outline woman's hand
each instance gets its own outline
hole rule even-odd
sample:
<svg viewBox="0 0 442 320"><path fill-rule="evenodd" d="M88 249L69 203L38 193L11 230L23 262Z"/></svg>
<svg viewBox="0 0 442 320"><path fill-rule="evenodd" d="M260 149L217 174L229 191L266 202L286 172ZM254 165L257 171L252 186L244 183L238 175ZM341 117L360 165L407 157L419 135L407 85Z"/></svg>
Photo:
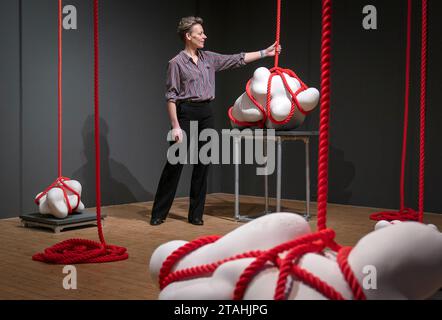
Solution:
<svg viewBox="0 0 442 320"><path fill-rule="evenodd" d="M281 46L280 44L276 50L276 42L266 49L263 50L266 57L271 57L275 56L276 52L279 54L281 53Z"/></svg>
<svg viewBox="0 0 442 320"><path fill-rule="evenodd" d="M177 142L180 143L183 141L183 136L182 129L179 127L172 129L172 139Z"/></svg>
<svg viewBox="0 0 442 320"><path fill-rule="evenodd" d="M276 42L266 49L260 50L260 51L245 53L245 57L244 59L246 63L249 63L267 57L271 57L275 56L276 52L279 54L281 53L281 46L279 45L277 50L275 50L276 44Z"/></svg>

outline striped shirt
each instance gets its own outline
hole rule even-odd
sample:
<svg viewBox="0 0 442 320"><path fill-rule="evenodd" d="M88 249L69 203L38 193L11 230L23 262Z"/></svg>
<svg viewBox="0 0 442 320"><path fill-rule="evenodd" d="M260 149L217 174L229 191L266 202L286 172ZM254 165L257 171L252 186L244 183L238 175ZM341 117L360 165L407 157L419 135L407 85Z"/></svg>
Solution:
<svg viewBox="0 0 442 320"><path fill-rule="evenodd" d="M190 56L183 50L168 62L168 66L165 98L169 101L177 103L184 101L200 102L205 101L212 101L215 97L215 72L234 68L242 66L246 64L245 59L245 53L229 55L224 55L208 51L197 50L198 54L197 65Z"/></svg>

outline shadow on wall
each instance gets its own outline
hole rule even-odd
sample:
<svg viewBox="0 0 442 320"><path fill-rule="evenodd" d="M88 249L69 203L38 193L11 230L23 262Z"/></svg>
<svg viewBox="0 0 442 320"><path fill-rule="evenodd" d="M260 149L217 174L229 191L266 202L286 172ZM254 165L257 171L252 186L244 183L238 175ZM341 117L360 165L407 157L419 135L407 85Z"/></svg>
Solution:
<svg viewBox="0 0 442 320"><path fill-rule="evenodd" d="M110 158L110 152L107 137L109 130L107 123L100 117L100 133L101 177L101 191L102 205L107 205L149 201L153 199L153 195L144 189L143 187L124 165ZM84 147L83 152L86 158L86 163L73 173L73 177L82 183L83 187L82 200L86 207L90 207L95 206L95 156L94 133L94 117L90 114L83 125L82 134L83 143Z"/></svg>
<svg viewBox="0 0 442 320"><path fill-rule="evenodd" d="M355 177L355 167L353 163L345 159L344 151L336 148L330 145L329 185L329 202L334 203L345 204L349 204L351 200L352 196L351 185Z"/></svg>

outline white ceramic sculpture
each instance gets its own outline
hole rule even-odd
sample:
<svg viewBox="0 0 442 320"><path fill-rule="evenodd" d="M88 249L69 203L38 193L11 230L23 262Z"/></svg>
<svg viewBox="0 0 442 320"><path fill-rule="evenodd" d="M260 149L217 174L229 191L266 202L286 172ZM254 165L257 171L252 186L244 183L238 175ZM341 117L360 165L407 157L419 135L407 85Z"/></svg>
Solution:
<svg viewBox="0 0 442 320"><path fill-rule="evenodd" d="M405 222L385 225L363 237L353 249L348 258L349 264L364 291L366 299L428 299L442 287L442 235L435 226L429 226L415 222ZM252 250L265 250L311 232L309 225L301 216L290 213L276 213L259 218L240 227L229 233L214 243L202 247L185 256L178 262L173 271L213 262ZM217 268L214 273L206 277L200 277L171 283L160 292L159 299L189 299L193 300L206 299L232 299L235 284L244 270L254 259L248 258L225 263ZM352 299L352 294L340 270L334 253L320 254L308 253L297 262L299 266L309 271L332 286L347 299ZM269 263L250 283L245 293L244 299L272 299L278 276L278 269ZM172 241L162 245L155 250L150 261L150 273L155 282L158 283L158 274L163 262L172 252L186 243L186 241ZM304 283L291 278L292 285L287 299L326 299L323 295ZM375 273L370 280L370 287L365 287L367 267Z"/></svg>
<svg viewBox="0 0 442 320"><path fill-rule="evenodd" d="M67 217L69 213L68 206L62 190L60 187L53 187L43 196L39 200L39 212L42 214L50 214L57 218L63 219ZM85 207L81 200L82 185L78 181L74 180L68 180L63 182L70 188L79 194L80 198L78 197L72 192L66 189L65 190L67 194L71 208L73 209L77 207L76 211L83 211ZM43 193L40 193L36 196L36 200L37 198Z"/></svg>
<svg viewBox="0 0 442 320"><path fill-rule="evenodd" d="M270 106L270 110L272 115L275 120L280 121L286 119L290 112L291 108L291 96L289 92L285 87L283 81L279 75L272 77L272 84ZM235 102L232 108L232 116L237 120L241 122L256 122L263 119L263 115L248 96L245 91ZM250 90L253 96L260 105L266 108L268 80L271 74L269 70L264 67L259 67L254 73L250 83ZM314 88L308 88L307 90L300 92L297 96L298 101L302 109L306 112L310 112L318 105L319 97L319 91ZM295 113L288 124L274 124L269 117L266 121L266 128L271 128L279 130L288 130L297 128L305 121L305 115L295 108ZM288 85L294 94L301 86L300 82L295 78L290 76L284 72ZM238 127L232 120L232 127Z"/></svg>

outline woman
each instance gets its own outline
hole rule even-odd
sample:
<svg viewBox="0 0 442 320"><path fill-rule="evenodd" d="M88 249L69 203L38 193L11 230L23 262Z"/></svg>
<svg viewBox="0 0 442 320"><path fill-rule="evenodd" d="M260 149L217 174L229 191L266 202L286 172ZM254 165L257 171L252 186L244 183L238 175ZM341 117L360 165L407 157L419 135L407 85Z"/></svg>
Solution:
<svg viewBox="0 0 442 320"><path fill-rule="evenodd" d="M183 141L183 130L189 138L190 121L198 121L198 135L202 130L214 127L212 110L210 104L215 97L215 72L239 67L265 57L271 57L275 55L275 44L261 51L228 55L223 55L216 53L202 50L207 37L204 33L203 20L199 17L186 17L181 19L177 31L185 46L181 52L169 61L167 74L166 91L167 106L172 128L172 138L177 144ZM159 183L152 211L150 225L158 225L164 222L174 199L182 169L183 164L172 164L167 162L163 170ZM198 162L194 165L191 179L190 202L188 217L189 223L196 225L203 225L202 219L206 195L208 170L209 166ZM198 143L198 150L203 144ZM282 48L278 47L278 54Z"/></svg>

